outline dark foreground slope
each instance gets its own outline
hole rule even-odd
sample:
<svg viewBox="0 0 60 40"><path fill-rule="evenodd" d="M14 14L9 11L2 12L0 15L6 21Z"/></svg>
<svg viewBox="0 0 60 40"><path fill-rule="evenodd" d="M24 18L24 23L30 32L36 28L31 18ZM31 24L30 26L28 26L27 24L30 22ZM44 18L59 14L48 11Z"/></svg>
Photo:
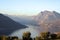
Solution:
<svg viewBox="0 0 60 40"><path fill-rule="evenodd" d="M14 31L20 29L28 27L26 26L21 24L14 21L8 17L3 15L4 14L0 14L0 35L8 35Z"/></svg>

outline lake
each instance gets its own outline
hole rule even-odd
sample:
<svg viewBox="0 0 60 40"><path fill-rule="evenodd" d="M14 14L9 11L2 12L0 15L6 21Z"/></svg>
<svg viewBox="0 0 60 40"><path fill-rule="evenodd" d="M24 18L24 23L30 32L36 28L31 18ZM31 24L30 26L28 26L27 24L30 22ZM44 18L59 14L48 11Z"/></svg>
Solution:
<svg viewBox="0 0 60 40"><path fill-rule="evenodd" d="M37 30L39 28L31 25L27 25L28 27L28 28L17 30L9 35L12 36L17 36L21 38L22 38L23 32L27 32L27 31L31 32L31 36L34 37L38 36L38 34L39 34Z"/></svg>
<svg viewBox="0 0 60 40"><path fill-rule="evenodd" d="M44 29L39 26L36 26L28 25L27 24L28 28L17 30L9 35L12 36L17 36L21 38L22 38L23 32L27 32L27 31L31 32L31 37L35 37L39 35L40 33L41 32L45 30L46 29Z"/></svg>

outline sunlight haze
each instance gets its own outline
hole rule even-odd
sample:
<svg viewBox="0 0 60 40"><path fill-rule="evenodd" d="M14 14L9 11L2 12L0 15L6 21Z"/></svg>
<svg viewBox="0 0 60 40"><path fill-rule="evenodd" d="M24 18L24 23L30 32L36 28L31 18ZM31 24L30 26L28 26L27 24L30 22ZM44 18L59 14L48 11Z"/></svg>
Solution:
<svg viewBox="0 0 60 40"><path fill-rule="evenodd" d="M48 10L60 12L60 0L0 0L0 13L6 14L17 15L35 15L44 10Z"/></svg>

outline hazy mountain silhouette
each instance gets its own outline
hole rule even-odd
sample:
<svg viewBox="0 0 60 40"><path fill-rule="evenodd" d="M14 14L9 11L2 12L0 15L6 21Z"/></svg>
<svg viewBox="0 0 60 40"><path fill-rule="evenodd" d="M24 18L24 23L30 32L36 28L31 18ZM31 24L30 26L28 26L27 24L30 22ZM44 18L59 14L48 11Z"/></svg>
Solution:
<svg viewBox="0 0 60 40"><path fill-rule="evenodd" d="M15 21L22 24L27 25L33 25L38 26L36 24L38 23L33 19L34 15L33 17L31 16L25 16L17 15L19 16L11 15L10 15L4 14L9 17Z"/></svg>
<svg viewBox="0 0 60 40"><path fill-rule="evenodd" d="M0 35L8 35L14 31L17 31L15 30L26 28L27 26L21 24L17 22L16 22L10 18L0 13Z"/></svg>

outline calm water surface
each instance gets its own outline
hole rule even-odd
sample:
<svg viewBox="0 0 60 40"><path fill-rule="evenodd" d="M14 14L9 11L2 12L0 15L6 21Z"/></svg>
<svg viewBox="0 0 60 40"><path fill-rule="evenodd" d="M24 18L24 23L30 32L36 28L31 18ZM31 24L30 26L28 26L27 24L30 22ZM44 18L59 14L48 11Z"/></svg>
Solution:
<svg viewBox="0 0 60 40"><path fill-rule="evenodd" d="M9 35L12 36L17 36L21 38L22 38L23 32L27 32L27 31L31 32L31 37L35 37L38 36L39 32L38 30L41 28L36 26L26 25L30 28L20 29L22 30L17 30Z"/></svg>

